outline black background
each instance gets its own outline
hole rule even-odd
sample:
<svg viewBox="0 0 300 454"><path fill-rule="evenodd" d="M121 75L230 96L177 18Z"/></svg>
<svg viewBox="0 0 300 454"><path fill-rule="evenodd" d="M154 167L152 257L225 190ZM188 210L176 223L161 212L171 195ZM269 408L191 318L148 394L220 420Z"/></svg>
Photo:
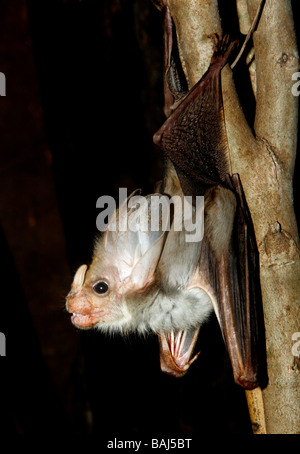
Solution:
<svg viewBox="0 0 300 454"><path fill-rule="evenodd" d="M1 432L8 434L82 435L96 434L103 443L114 437L137 440L143 437L171 436L188 438L204 435L251 434L243 390L234 385L218 326L214 318L203 327L199 341L202 353L187 375L179 380L160 373L157 340L155 336L144 339L131 336L125 340L119 337L107 338L94 331L80 332L72 326L63 307L76 267L90 261L95 233L96 199L102 195L118 196L118 187L127 187L129 192L137 188L150 193L155 182L162 177L162 156L152 143L152 135L164 121L162 89L162 29L160 12L147 0L27 0L2 0L0 4L0 70L6 74L7 96L1 98L1 196L1 310L0 329L7 339L7 356L1 358ZM231 35L238 35L237 24L232 9L235 2L220 1L224 28L231 28ZM250 122L253 117L250 100L244 99L245 112ZM299 200L295 189L296 208ZM296 25L298 16L295 5Z"/></svg>

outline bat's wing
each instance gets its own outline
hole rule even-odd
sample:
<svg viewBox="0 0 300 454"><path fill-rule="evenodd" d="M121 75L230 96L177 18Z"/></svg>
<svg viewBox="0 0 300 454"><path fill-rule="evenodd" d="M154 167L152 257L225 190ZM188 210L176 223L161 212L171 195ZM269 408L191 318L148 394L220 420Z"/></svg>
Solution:
<svg viewBox="0 0 300 454"><path fill-rule="evenodd" d="M184 293L178 293L178 298L189 298L191 290L200 289L208 295L218 320L231 362L234 378L237 383L247 389L255 388L262 381L265 371L259 369L264 363L264 335L262 309L259 279L259 268L258 255L252 223L238 175L226 176L226 188L220 185L211 187L204 198L204 235L202 241L195 243L186 243L184 232L169 232L159 263L159 267L164 285L170 282L170 287L184 288ZM161 333L159 338L160 346L161 367L167 373L176 376L182 376L188 369L190 365L198 355L193 358L192 354L203 318L197 324L186 329L169 333ZM198 305L207 304L204 297L198 299Z"/></svg>
<svg viewBox="0 0 300 454"><path fill-rule="evenodd" d="M222 68L225 64L235 43L228 43L228 36L218 41L208 70L198 82L181 101L160 129L154 136L154 142L161 147L166 156L172 161L178 173L184 193L193 192L199 195L204 194L208 186L225 182L226 174L231 173L226 132L224 118L222 98L220 74Z"/></svg>
<svg viewBox="0 0 300 454"><path fill-rule="evenodd" d="M259 280L258 255L253 227L238 175L230 177L231 171L228 145L224 117L220 74L235 43L229 44L227 36L218 41L207 72L179 103L154 137L154 142L161 147L165 155L171 160L178 175L183 195L205 195L205 211L204 234L194 273L185 289L201 288L209 295L218 319L231 362L235 381L242 386L249 389L257 387L261 374L259 369L263 352L264 338ZM173 366L177 361L177 350L170 334L160 337L162 362L167 372L179 375ZM169 274L172 274L173 265L176 261L176 250L172 260L172 247L169 247L168 258L170 265ZM169 236L165 248L172 242ZM182 273L187 275L187 270L182 269ZM167 249L162 254L162 260ZM179 345L181 341L174 343Z"/></svg>
<svg viewBox="0 0 300 454"><path fill-rule="evenodd" d="M249 389L255 388L265 379L266 373L262 368L264 364L265 346L262 308L259 279L259 265L257 248L251 218L245 200L238 174L236 174L228 178L228 186L231 186L237 200L236 208L233 220L232 233L227 246L220 254L216 254L214 243L216 239L211 237L209 232L205 234L202 244L199 266L195 276L193 285L199 286L209 294L218 320L231 362L235 381L244 388Z"/></svg>

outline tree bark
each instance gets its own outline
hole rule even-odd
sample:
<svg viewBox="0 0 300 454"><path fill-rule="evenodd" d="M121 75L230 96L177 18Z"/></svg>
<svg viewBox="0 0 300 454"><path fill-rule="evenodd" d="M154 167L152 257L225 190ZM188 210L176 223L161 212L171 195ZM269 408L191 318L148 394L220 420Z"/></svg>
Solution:
<svg viewBox="0 0 300 454"><path fill-rule="evenodd" d="M299 360L292 354L293 334L299 330L300 266L299 239L293 204L292 183L297 143L298 101L291 91L293 83L292 76L298 69L298 58L291 4L289 0L266 0L257 28L253 35L255 59L255 65L251 65L252 79L257 88L254 129L250 128L243 113L229 67L225 67L222 72L222 87L226 125L233 173L239 173L253 220L260 257L260 273L266 334L268 375L269 382L263 393L267 433L298 433L300 426L299 403L300 399ZM208 68L213 48L211 34L221 32L217 0L167 0L176 27L181 60L190 87L194 85ZM242 7L245 17L240 19L242 24L251 23L259 5L260 0L238 0L240 13Z"/></svg>

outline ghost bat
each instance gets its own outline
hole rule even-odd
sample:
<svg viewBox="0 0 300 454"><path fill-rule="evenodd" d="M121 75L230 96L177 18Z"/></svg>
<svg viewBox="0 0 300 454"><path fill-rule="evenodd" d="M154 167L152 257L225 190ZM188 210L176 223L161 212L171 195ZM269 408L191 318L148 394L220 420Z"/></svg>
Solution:
<svg viewBox="0 0 300 454"><path fill-rule="evenodd" d="M70 292L67 297L67 309L72 315L71 319L74 325L84 329L95 327L103 331L118 331L125 334L132 331L143 333L153 331L159 335L161 367L165 372L178 377L184 375L198 355L192 356L201 324L215 311L231 361L235 382L247 389L256 388L260 379L261 323L259 319L261 299L259 281L258 256L253 228L239 176L231 172L223 109L220 73L234 46L226 36L222 39L215 38L215 49L208 70L194 87L186 93L183 92L178 70L173 57L173 25L169 10L164 7L165 49L165 71L164 76L165 112L168 118L154 137L154 142L162 149L166 159L165 175L158 196L167 201L176 194L181 202L188 196L192 196L191 218L197 218L196 196L204 196L204 237L196 242L186 242L187 229L176 230L174 226L178 217L182 219L182 212L174 203L174 213L169 210L168 220L160 218L160 208L152 207L152 194L142 201L133 201L134 195L115 213L104 233L96 243L91 266L83 265L77 270ZM141 223L148 227L153 217L159 217L159 229L141 229ZM171 224L171 229L165 229L163 223Z"/></svg>

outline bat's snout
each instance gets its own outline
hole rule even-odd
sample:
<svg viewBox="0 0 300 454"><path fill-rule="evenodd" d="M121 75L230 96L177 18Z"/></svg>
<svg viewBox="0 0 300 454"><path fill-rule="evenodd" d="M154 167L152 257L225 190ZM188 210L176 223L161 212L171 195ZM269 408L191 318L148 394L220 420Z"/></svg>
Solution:
<svg viewBox="0 0 300 454"><path fill-rule="evenodd" d="M91 302L89 297L88 292L84 287L84 283L86 274L88 268L87 265L83 265L78 268L75 274L71 289L69 293L66 298L66 307L67 311L71 314L71 322L76 326L80 328L85 329L91 328L97 324L101 319L104 313L103 309L97 307Z"/></svg>
<svg viewBox="0 0 300 454"><path fill-rule="evenodd" d="M97 324L100 321L104 314L104 310L99 308L94 307L89 301L85 294L85 290L81 290L80 292L67 297L66 302L66 306L67 310L71 315L71 322L76 326L80 328L85 329L91 328Z"/></svg>

